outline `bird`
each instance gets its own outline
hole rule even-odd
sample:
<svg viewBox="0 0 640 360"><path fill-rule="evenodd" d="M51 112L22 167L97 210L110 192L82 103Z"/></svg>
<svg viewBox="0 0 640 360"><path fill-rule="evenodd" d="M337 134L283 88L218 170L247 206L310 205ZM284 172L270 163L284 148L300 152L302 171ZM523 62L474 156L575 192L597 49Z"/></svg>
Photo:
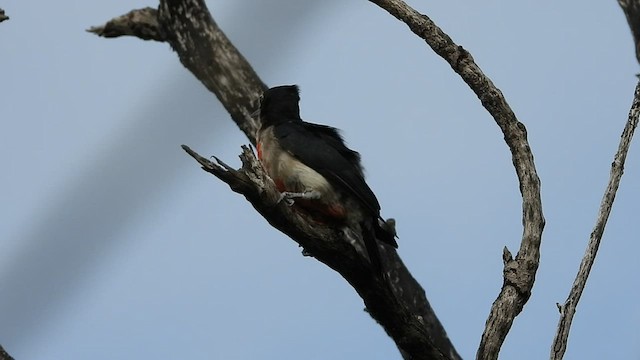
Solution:
<svg viewBox="0 0 640 360"><path fill-rule="evenodd" d="M383 274L378 241L397 249L395 229L390 228L380 215L381 208L378 199L366 182L359 153L347 147L339 130L330 126L303 121L300 116L300 92L297 85L284 85L270 88L264 92L260 102L259 115L261 124L256 137L258 158L266 172L273 181L281 195L280 199L317 222L329 225L355 225L359 227L369 260L375 272Z"/></svg>

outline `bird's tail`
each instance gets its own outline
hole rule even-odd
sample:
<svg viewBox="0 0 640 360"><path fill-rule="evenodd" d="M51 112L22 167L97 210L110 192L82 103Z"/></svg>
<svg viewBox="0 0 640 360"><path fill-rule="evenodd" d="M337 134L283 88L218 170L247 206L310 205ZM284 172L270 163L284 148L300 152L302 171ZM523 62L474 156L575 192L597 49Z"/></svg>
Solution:
<svg viewBox="0 0 640 360"><path fill-rule="evenodd" d="M378 240L397 249L398 245L395 239L395 230L392 225L390 225L380 219L375 218L368 221L363 221L361 225L362 231L363 239L372 267L376 274L384 276L384 272L383 263L379 246Z"/></svg>
<svg viewBox="0 0 640 360"><path fill-rule="evenodd" d="M396 242L395 219L390 219L385 222L382 218L374 219L373 228L375 232L375 237L379 240L397 249L399 244Z"/></svg>
<svg viewBox="0 0 640 360"><path fill-rule="evenodd" d="M363 240L374 272L384 278L384 268L383 270L381 255L376 238L376 233L378 232L374 223L377 221L364 221L361 223L362 233Z"/></svg>

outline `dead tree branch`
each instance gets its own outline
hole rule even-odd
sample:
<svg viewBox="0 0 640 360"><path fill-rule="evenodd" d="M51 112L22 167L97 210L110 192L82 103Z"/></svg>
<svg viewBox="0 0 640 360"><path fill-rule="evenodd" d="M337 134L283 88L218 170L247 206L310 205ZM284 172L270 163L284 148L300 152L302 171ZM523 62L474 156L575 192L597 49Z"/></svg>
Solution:
<svg viewBox="0 0 640 360"><path fill-rule="evenodd" d="M407 269L394 249L380 247L381 255L389 270L389 281L383 281L372 274L366 255L346 231L309 222L285 205L278 203L279 193L258 162L250 148L244 146L241 158L243 167L237 171L217 159L217 163L212 162L183 145L184 150L197 160L204 170L212 174L230 186L232 190L243 195L270 224L286 234L303 247L306 253L311 255L341 274L354 288L362 298L370 315L383 327L389 336L393 338L405 359L461 359L429 304L424 291ZM210 90L215 94L250 141L255 143L255 133L259 125L250 115L256 108L258 99L266 87L243 57L217 26L202 0L162 0L157 11L151 9L133 10L139 14L130 13L115 19L101 27L93 27L90 31L107 38L127 35L168 42L177 53L182 63Z"/></svg>
<svg viewBox="0 0 640 360"><path fill-rule="evenodd" d="M530 296L539 262L539 250L545 221L543 216L540 192L540 181L536 172L533 155L527 140L526 128L516 117L501 92L481 70L467 51L458 45L427 16L419 13L400 0L370 0L407 25L414 33L420 37L458 73L478 97L483 105L492 116L504 134L504 138L512 154L512 159L518 178L523 201L523 235L519 251L514 259L505 246L503 254L504 265L502 289L491 309L477 354L477 359L497 359L500 348L515 318L522 310Z"/></svg>
<svg viewBox="0 0 640 360"><path fill-rule="evenodd" d="M5 12L4 10L0 8L0 22L2 22L9 19L9 18L6 14L5 16Z"/></svg>
<svg viewBox="0 0 640 360"><path fill-rule="evenodd" d="M0 348L0 360L14 360L14 358L9 355L4 349L1 345Z"/></svg>
<svg viewBox="0 0 640 360"><path fill-rule="evenodd" d="M551 349L550 359L559 360L563 358L567 347L569 334L572 322L577 306L585 287L599 248L606 224L608 220L624 170L624 166L632 138L638 123L640 112L640 81L636 86L633 100L626 124L623 130L618 148L611 166L609 182L601 202L595 226L590 236L586 251L571 289L563 305L558 304L560 315L558 326ZM640 1L632 0L620 0L618 1L624 12L633 35L637 59L640 63Z"/></svg>
<svg viewBox="0 0 640 360"><path fill-rule="evenodd" d="M110 38L124 36L134 36L144 40L153 40L161 42L166 41L166 36L158 21L157 9L146 7L147 8L133 10L128 13L110 20L106 24L89 28L87 31L103 37Z"/></svg>
<svg viewBox="0 0 640 360"><path fill-rule="evenodd" d="M561 360L566 350L570 329L577 305L583 292L600 244L624 169L626 158L633 135L638 123L638 119L640 115L640 81L635 89L634 99L630 110L628 120L623 131L618 149L611 167L609 183L602 199L595 226L591 233L589 242L584 256L579 267L578 273L567 298L563 305L557 304L561 315L551 350L550 360Z"/></svg>

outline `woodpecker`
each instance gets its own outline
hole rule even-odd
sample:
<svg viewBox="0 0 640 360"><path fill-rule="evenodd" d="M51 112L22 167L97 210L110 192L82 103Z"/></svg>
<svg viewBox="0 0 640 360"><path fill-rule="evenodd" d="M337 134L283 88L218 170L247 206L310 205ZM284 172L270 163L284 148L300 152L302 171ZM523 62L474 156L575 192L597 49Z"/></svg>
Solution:
<svg viewBox="0 0 640 360"><path fill-rule="evenodd" d="M281 199L318 223L354 226L360 229L371 264L375 271L382 272L380 256L377 240L397 248L394 231L387 226L380 215L380 205L374 193L366 183L359 153L348 148L338 130L332 127L303 121L300 116L299 105L299 88L295 85L286 85L271 88L264 93L260 107L261 126L257 135L257 145L258 157L265 170L272 179L281 193Z"/></svg>

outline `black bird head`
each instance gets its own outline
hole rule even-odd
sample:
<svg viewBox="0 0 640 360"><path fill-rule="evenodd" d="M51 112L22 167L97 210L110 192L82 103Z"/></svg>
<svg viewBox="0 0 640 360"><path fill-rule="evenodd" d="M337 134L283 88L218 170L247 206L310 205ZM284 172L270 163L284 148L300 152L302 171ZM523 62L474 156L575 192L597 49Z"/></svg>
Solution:
<svg viewBox="0 0 640 360"><path fill-rule="evenodd" d="M271 88L264 93L261 103L260 111L262 126L269 126L293 120L300 120L299 101L299 89L297 85L285 85Z"/></svg>

